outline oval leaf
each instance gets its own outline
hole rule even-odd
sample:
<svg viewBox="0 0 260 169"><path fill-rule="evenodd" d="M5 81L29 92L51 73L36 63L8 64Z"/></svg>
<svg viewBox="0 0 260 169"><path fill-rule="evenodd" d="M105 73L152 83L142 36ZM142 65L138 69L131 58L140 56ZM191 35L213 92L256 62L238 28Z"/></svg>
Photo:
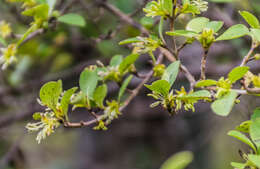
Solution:
<svg viewBox="0 0 260 169"><path fill-rule="evenodd" d="M133 77L133 75L131 75L125 80L124 81L120 89L118 97L118 102L120 102L121 98L123 95L128 85L132 79Z"/></svg>
<svg viewBox="0 0 260 169"><path fill-rule="evenodd" d="M259 22L258 20L254 15L247 11L239 11L240 14L245 20L252 28L259 28Z"/></svg>
<svg viewBox="0 0 260 169"><path fill-rule="evenodd" d="M234 105L236 98L238 94L236 92L232 91L230 91L230 92L217 100L212 103L211 106L212 110L218 115L223 116L228 116L231 111Z"/></svg>
<svg viewBox="0 0 260 169"><path fill-rule="evenodd" d="M57 20L60 22L76 26L79 26L84 27L86 24L85 19L80 15L73 13L68 13L70 14L66 14L59 17L58 18Z"/></svg>
<svg viewBox="0 0 260 169"><path fill-rule="evenodd" d="M228 79L233 83L240 79L248 72L249 68L250 67L243 66L245 67L237 67L232 70L228 75Z"/></svg>
<svg viewBox="0 0 260 169"><path fill-rule="evenodd" d="M216 41L227 40L229 40L239 38L248 34L249 34L249 30L248 29L245 25L241 24L236 24L238 25L235 25L231 27L227 30L220 36L216 39Z"/></svg>
<svg viewBox="0 0 260 169"><path fill-rule="evenodd" d="M53 110L56 110L56 107L59 100L59 98L62 92L62 82L59 80L58 82L52 81L47 83L41 87L39 95L42 103Z"/></svg>
<svg viewBox="0 0 260 169"><path fill-rule="evenodd" d="M169 83L165 80L158 80L154 82L153 81L152 85L145 85L145 87L146 87L152 91L156 93L160 94L165 97L168 95L170 88L171 87Z"/></svg>
<svg viewBox="0 0 260 169"><path fill-rule="evenodd" d="M86 69L81 73L80 77L80 81L79 82L80 88L84 95L91 99L93 98L93 94L96 88L98 81L98 76L96 71L93 71Z"/></svg>
<svg viewBox="0 0 260 169"><path fill-rule="evenodd" d="M209 19L204 17L198 17L193 19L187 24L186 29L186 30L191 31L198 33L200 33L203 29L204 28L205 28L209 21Z"/></svg>
<svg viewBox="0 0 260 169"><path fill-rule="evenodd" d="M228 135L233 137L239 140L248 145L256 152L256 149L254 145L249 138L248 139L245 135L238 131L232 130L228 132Z"/></svg>
<svg viewBox="0 0 260 169"><path fill-rule="evenodd" d="M164 163L161 167L160 169L183 169L185 168L192 162L193 158L193 154L191 152L187 151L183 151L183 152L178 153L174 155L168 159Z"/></svg>
<svg viewBox="0 0 260 169"><path fill-rule="evenodd" d="M169 82L170 86L172 86L176 79L179 72L180 62L181 61L176 61L172 63L171 63L167 68L164 73L162 77L162 80L165 80Z"/></svg>

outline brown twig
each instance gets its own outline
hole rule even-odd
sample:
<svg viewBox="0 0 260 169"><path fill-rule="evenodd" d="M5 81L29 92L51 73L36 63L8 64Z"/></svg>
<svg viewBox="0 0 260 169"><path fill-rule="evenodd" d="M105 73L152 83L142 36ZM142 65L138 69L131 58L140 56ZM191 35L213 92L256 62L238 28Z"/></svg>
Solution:
<svg viewBox="0 0 260 169"><path fill-rule="evenodd" d="M204 53L202 57L201 64L201 74L200 78L201 80L205 80L206 78L206 62L208 54L209 49L208 51L208 49L204 49Z"/></svg>

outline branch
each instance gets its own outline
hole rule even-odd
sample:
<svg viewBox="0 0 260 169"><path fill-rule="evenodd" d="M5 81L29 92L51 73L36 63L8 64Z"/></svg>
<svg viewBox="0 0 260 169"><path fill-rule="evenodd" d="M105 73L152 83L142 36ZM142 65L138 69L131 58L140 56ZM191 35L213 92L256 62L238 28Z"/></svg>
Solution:
<svg viewBox="0 0 260 169"><path fill-rule="evenodd" d="M201 80L205 80L206 78L206 61L208 54L209 49L208 51L208 49L204 49L204 53L202 57L201 64L201 74L200 78Z"/></svg>
<svg viewBox="0 0 260 169"><path fill-rule="evenodd" d="M153 74L153 70L151 70L138 86L134 89L130 95L126 100L123 106L122 105L119 109L120 112L124 110L131 102L139 93L142 88L144 85L146 83L151 79ZM94 119L89 121L82 121L78 123L64 122L64 127L67 128L78 128L86 126L89 126L96 123L104 118L104 116L102 115ZM160 54L157 60L157 64L161 63L163 59L163 54Z"/></svg>
<svg viewBox="0 0 260 169"><path fill-rule="evenodd" d="M251 46L251 47L247 55L244 57L242 62L240 66L242 66L240 67L244 66L249 62L250 58L254 51L257 46L257 44L256 46L253 42Z"/></svg>

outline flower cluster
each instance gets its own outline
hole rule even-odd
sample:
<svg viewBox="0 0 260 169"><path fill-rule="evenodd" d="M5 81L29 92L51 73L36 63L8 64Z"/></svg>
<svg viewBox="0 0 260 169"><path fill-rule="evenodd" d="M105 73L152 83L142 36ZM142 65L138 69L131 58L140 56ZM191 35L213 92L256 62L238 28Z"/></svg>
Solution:
<svg viewBox="0 0 260 169"><path fill-rule="evenodd" d="M58 120L55 116L54 113L46 112L44 113L35 113L34 115L34 119L36 120L40 120L40 122L30 123L28 123L26 127L29 130L27 131L31 131L31 132L40 130L42 131L38 132L36 139L38 143L39 144L40 144L42 139L44 139L51 134L54 133L54 130L59 127L60 124Z"/></svg>
<svg viewBox="0 0 260 169"><path fill-rule="evenodd" d="M8 66L16 61L16 56L15 56L17 52L17 48L16 44L10 44L8 47L4 48L2 48L0 49L1 53L0 60L0 64L2 64L2 69L6 69Z"/></svg>

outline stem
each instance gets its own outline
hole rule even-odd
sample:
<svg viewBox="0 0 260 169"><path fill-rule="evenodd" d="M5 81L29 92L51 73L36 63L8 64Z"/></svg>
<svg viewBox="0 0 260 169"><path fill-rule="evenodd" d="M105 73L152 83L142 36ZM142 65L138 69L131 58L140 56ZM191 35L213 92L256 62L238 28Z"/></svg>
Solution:
<svg viewBox="0 0 260 169"><path fill-rule="evenodd" d="M205 80L206 78L206 61L208 54L209 49L207 48L208 49L204 49L204 55L202 56L201 65L201 73L200 80Z"/></svg>
<svg viewBox="0 0 260 169"><path fill-rule="evenodd" d="M248 53L244 58L240 66L242 66L240 67L244 66L249 62L250 58L254 51L257 46L257 44L256 46L253 42L251 46L251 47Z"/></svg>

